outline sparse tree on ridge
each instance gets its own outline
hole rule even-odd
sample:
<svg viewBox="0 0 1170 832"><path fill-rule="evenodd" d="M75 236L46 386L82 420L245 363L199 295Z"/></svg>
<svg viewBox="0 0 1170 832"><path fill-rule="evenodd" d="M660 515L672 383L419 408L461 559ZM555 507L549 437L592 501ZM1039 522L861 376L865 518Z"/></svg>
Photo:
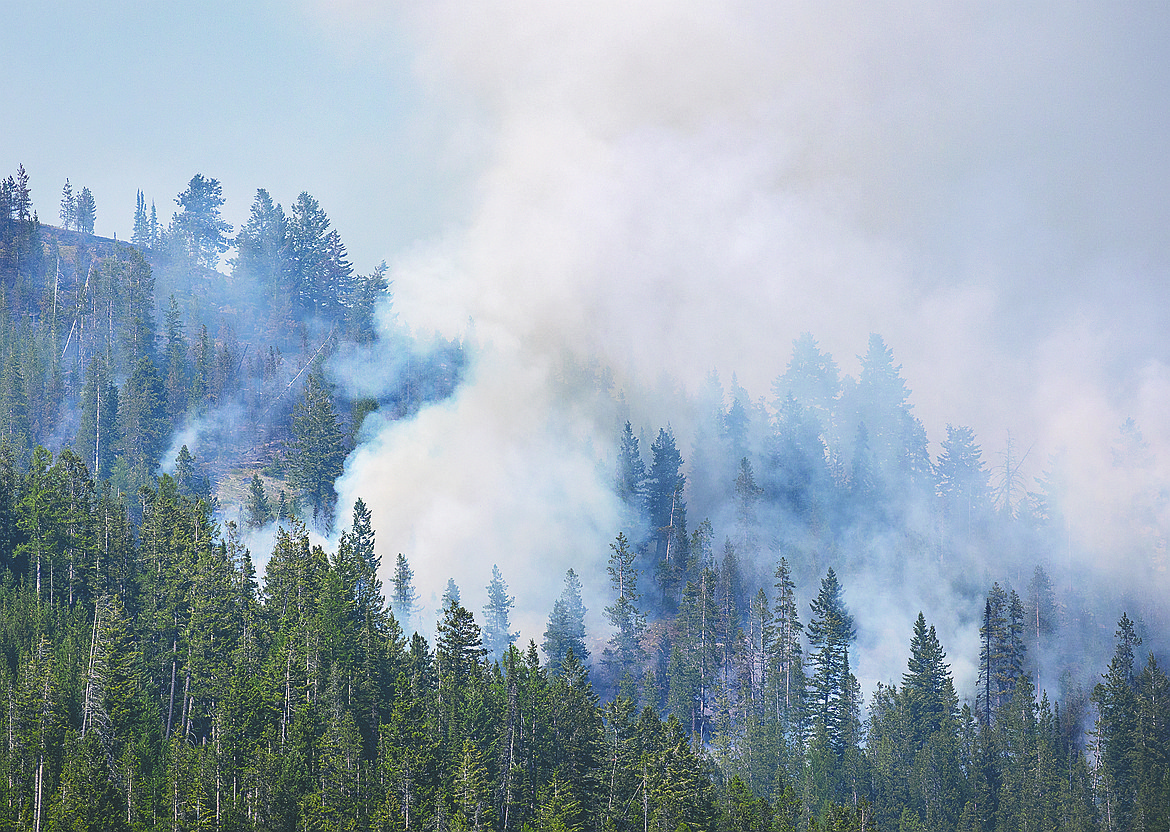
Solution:
<svg viewBox="0 0 1170 832"><path fill-rule="evenodd" d="M229 248L228 236L232 230L232 226L221 218L220 209L224 203L221 184L216 180L197 173L190 181L187 187L174 201L183 209L174 215L171 232L184 253L197 265L211 269L217 268L220 255Z"/></svg>
<svg viewBox="0 0 1170 832"><path fill-rule="evenodd" d="M77 226L77 201L71 184L68 178L67 178L63 187L59 214L62 226L66 230L76 230Z"/></svg>
<svg viewBox="0 0 1170 832"><path fill-rule="evenodd" d="M76 229L84 234L93 234L96 220L96 204L92 193L88 187L83 187L76 200Z"/></svg>

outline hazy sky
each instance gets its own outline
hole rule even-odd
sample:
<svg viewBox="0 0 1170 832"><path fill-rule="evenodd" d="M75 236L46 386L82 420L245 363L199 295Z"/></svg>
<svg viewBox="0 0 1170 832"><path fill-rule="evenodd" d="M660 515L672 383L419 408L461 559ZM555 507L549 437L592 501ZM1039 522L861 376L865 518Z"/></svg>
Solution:
<svg viewBox="0 0 1170 832"><path fill-rule="evenodd" d="M1170 483L1170 291L1170 6L1163 1L960 0L956 2L747 0L384 2L294 3L23 3L0 14L7 37L0 155L8 172L25 163L41 218L55 222L62 181L91 187L98 205L97 233L129 236L136 188L169 219L174 197L196 171L220 180L237 228L259 186L287 207L303 189L315 195L344 238L359 272L391 260L398 315L418 331L475 336L483 355L458 396L409 424L384 424L352 458L341 484L342 504L364 495L381 539L411 555L425 596L459 573L480 595L494 560L513 581L540 562L540 579L520 613L527 628L540 625L568 565L599 575L618 522L597 452L613 442L612 425L580 402L563 401L553 380L565 353L611 365L643 430L672 420L668 399L644 392L696 386L711 368L763 398L799 334L808 329L851 375L871 331L882 334L904 368L916 412L937 444L948 422L973 425L992 465L1010 430L1037 467L1062 446L1076 449L1077 507L1086 552L1107 563L1118 532L1105 517L1126 489L1111 478L1108 447L1125 417L1134 415L1158 457L1150 486Z"/></svg>
<svg viewBox="0 0 1170 832"><path fill-rule="evenodd" d="M118 0L100 3L8 3L0 14L0 26L5 32L5 80L0 89L5 125L0 141L5 176L22 162L31 177L34 203L42 220L57 225L61 188L67 176L76 189L87 185L96 197L98 235L130 237L137 189L156 204L161 221L168 221L176 207L174 199L196 172L220 180L227 201L223 214L237 228L246 219L256 188L264 187L287 209L303 189L316 197L346 241L356 268L364 273L434 228L449 208L442 183L446 163L420 115L406 39L390 27L367 39L341 42L311 9L293 1L153 3Z"/></svg>

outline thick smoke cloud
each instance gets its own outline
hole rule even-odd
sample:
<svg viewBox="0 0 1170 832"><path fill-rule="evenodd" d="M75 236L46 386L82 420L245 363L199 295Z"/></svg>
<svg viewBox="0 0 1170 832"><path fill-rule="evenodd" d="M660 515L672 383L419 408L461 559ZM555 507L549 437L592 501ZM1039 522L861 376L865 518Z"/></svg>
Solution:
<svg viewBox="0 0 1170 832"><path fill-rule="evenodd" d="M565 355L610 366L636 423L651 431L673 419L685 457L691 444L671 390L695 391L712 367L764 398L798 334L810 330L850 375L871 331L882 334L903 366L916 411L937 443L948 422L973 425L992 465L1009 432L1029 454L1029 478L1057 451L1068 452L1069 506L1082 553L1122 572L1124 526L1109 518L1128 490L1165 483L1169 351L1161 320L1168 270L1167 54L1170 14L1162 4L950 2L697 2L431 3L384 12L379 4L351 3L327 31L353 49L380 33L406 31L416 51L417 80L434 108L418 118L445 135L440 149L474 172L449 232L398 260L393 275L398 318L418 331L475 338L473 373L453 400L423 410L414 420L371 426L339 486L344 507L360 494L372 506L383 553L402 549L416 568L424 599L433 602L452 576L478 611L493 562L499 563L520 600L524 637L538 637L566 567L574 565L599 592L618 518L604 465L621 414L585 395L566 398L560 370ZM871 675L886 677L904 656L916 603L932 603L951 656L976 656L975 625L943 602L893 587L877 601L853 590L863 648L894 642ZM1148 483L1117 482L1109 449L1126 417L1136 418L1153 450Z"/></svg>

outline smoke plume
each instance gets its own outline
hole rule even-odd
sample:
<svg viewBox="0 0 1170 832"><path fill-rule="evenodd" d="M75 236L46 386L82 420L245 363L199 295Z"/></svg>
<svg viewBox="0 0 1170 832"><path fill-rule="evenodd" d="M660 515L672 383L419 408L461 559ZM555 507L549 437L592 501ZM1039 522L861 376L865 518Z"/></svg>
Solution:
<svg viewBox="0 0 1170 832"><path fill-rule="evenodd" d="M339 486L343 513L358 495L371 506L385 562L405 551L430 605L453 576L477 613L495 562L518 597L523 638L537 638L568 566L584 576L594 614L604 602L604 565L619 522L608 463L625 412L645 432L672 422L685 458L691 445L683 402L712 368L762 399L786 365L793 339L806 330L853 376L869 332L881 333L903 367L916 412L937 444L947 423L973 425L991 465L1012 433L1031 481L1054 453L1067 452L1068 499L1079 555L1120 576L1131 551L1115 509L1129 492L1166 483L1168 346L1159 315L1168 268L1166 49L1170 13L1163 4L943 3L662 2L437 3L383 10L379 4L351 3L327 31L350 49L381 33L406 31L415 51L416 80L431 108L417 117L451 165L472 171L448 231L398 259L393 270L395 310L407 327L474 341L472 369L457 395L406 420L371 423ZM952 657L977 657L977 615L919 587L885 586L867 598L845 585L856 610L862 650L884 666L862 668L870 680L900 673L916 609L926 604ZM1119 482L1110 449L1129 415L1138 422L1151 449L1144 483ZM566 355L577 365L609 367L614 384L605 397L566 378ZM957 663L961 686L974 674Z"/></svg>

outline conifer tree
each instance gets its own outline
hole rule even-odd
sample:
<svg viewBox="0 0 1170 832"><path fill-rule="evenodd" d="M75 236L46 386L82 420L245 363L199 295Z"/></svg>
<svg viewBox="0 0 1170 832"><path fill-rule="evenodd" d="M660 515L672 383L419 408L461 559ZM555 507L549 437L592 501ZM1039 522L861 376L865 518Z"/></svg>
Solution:
<svg viewBox="0 0 1170 832"><path fill-rule="evenodd" d="M257 281L263 292L270 298L275 300L283 290L286 273L288 223L280 204L275 204L266 189L258 189L252 205L248 222L241 228L235 240L237 254L233 261L233 276Z"/></svg>
<svg viewBox="0 0 1170 832"><path fill-rule="evenodd" d="M1139 704L1135 689L1135 648L1142 643L1132 622L1124 612L1116 633L1116 650L1103 681L1096 686L1093 693L1093 701L1099 712L1096 730L1102 775L1102 812L1105 830L1133 830L1137 813L1138 773L1134 769L1135 752L1139 747Z"/></svg>
<svg viewBox="0 0 1170 832"><path fill-rule="evenodd" d="M632 428L628 419L624 426L620 443L616 482L616 491L619 498L628 506L634 509L640 514L645 503L645 484L647 473L639 449L639 441Z"/></svg>
<svg viewBox="0 0 1170 832"><path fill-rule="evenodd" d="M134 245L145 248L151 247L154 241L151 233L150 222L147 211L143 192L138 190L136 196L136 203L131 241Z"/></svg>
<svg viewBox="0 0 1170 832"><path fill-rule="evenodd" d="M69 179L67 178L62 190L62 195L59 215L62 223L62 227L66 230L77 230L77 202Z"/></svg>
<svg viewBox="0 0 1170 832"><path fill-rule="evenodd" d="M581 583L574 570L570 569L566 572L564 588L560 597L556 600L548 622L541 647L547 658L548 666L554 675L561 672L568 653L571 649L579 662L586 664L590 655L585 643L585 617L586 611L581 594Z"/></svg>
<svg viewBox="0 0 1170 832"><path fill-rule="evenodd" d="M164 374L165 400L167 417L172 427L178 425L186 411L189 388L187 352L187 344L183 331L183 325L175 297L171 294L168 309L165 315L165 361Z"/></svg>
<svg viewBox="0 0 1170 832"><path fill-rule="evenodd" d="M229 248L228 238L233 226L222 219L220 209L224 203L221 184L216 180L197 173L189 182L187 188L175 198L175 202L183 209L174 215L171 232L181 251L196 265L212 269L217 267L220 254Z"/></svg>
<svg viewBox="0 0 1170 832"><path fill-rule="evenodd" d="M78 452L86 462L96 480L100 481L110 477L115 456L120 440L118 428L118 392L112 380L108 364L103 356L99 355L92 359L86 373L86 382L81 394L81 418L75 445Z"/></svg>
<svg viewBox="0 0 1170 832"><path fill-rule="evenodd" d="M29 406L24 375L18 353L14 348L9 353L0 376L0 445L5 445L10 448L15 462L20 468L24 468L30 456L32 443L29 415Z"/></svg>
<svg viewBox="0 0 1170 832"><path fill-rule="evenodd" d="M669 562L680 555L681 542L686 538L686 505L683 494L685 476L681 473L682 457L675 445L673 433L666 428L662 428L651 448L652 461L646 481L647 512L653 536L655 562Z"/></svg>
<svg viewBox="0 0 1170 832"><path fill-rule="evenodd" d="M93 235L96 218L96 204L92 193L88 187L83 187L76 199L76 229L84 234Z"/></svg>
<svg viewBox="0 0 1170 832"><path fill-rule="evenodd" d="M853 709L858 705L852 697L855 681L851 673L848 652L855 635L853 620L846 608L842 596L842 589L833 569L829 568L821 583L820 593L812 604L808 635L810 650L809 662L813 671L808 681L808 702L816 731L823 731L829 748L840 759L853 738L852 733Z"/></svg>
<svg viewBox="0 0 1170 832"><path fill-rule="evenodd" d="M638 682L642 657L641 639L645 626L645 617L638 607L640 596L637 590L637 572L634 565L634 556L623 533L619 533L611 548L612 552L607 569L616 598L613 603L604 609L605 617L615 631L603 654L602 663L609 668L613 683L621 682L628 676Z"/></svg>
<svg viewBox="0 0 1170 832"><path fill-rule="evenodd" d="M795 597L795 585L786 559L781 557L775 571L775 604L772 618L773 636L770 641L773 649L768 657L768 692L771 712L787 734L798 736L803 735L803 708L805 685L802 639L803 627Z"/></svg>
<svg viewBox="0 0 1170 832"><path fill-rule="evenodd" d="M152 359L144 355L138 362L119 396L119 429L120 451L128 463L131 471L130 493L135 493L140 486L149 484L160 457L168 433L164 399L165 391Z"/></svg>
<svg viewBox="0 0 1170 832"><path fill-rule="evenodd" d="M989 592L986 600L982 625L980 630L981 642L979 686L977 694L978 706L983 714L985 726L991 724L997 711L1010 700L1015 684L1022 674L1025 652L1023 637L1024 616L1023 605L1014 590L1009 593L996 582Z"/></svg>
<svg viewBox="0 0 1170 832"><path fill-rule="evenodd" d="M515 597L507 595L507 586L497 565L493 564L491 578L487 587L488 601L484 609L483 643L489 659L500 660L509 646L513 644L520 633L510 631L510 611L515 603Z"/></svg>
<svg viewBox="0 0 1170 832"><path fill-rule="evenodd" d="M404 628L409 627L417 606L418 596L413 584L414 572L404 554L398 553L392 579L392 585L390 602L394 616ZM443 599L444 609L450 601L460 603L457 589L454 594L445 594ZM448 590L452 584L449 579Z"/></svg>
<svg viewBox="0 0 1170 832"><path fill-rule="evenodd" d="M258 474L253 473L249 486L248 495L245 505L245 514L244 523L246 527L254 529L261 527L269 522L273 517L272 509L263 484Z"/></svg>
<svg viewBox="0 0 1170 832"><path fill-rule="evenodd" d="M927 627L924 615L920 612L916 621L910 646L911 652L906 673L903 678L903 694L906 700L912 740L916 749L921 749L929 738L957 717L958 701L943 651L933 626Z"/></svg>
<svg viewBox="0 0 1170 832"><path fill-rule="evenodd" d="M342 429L330 394L323 379L315 373L311 373L305 388L304 399L294 408L293 423L293 444L288 462L289 480L311 507L314 520L327 520L335 498L333 483L341 473L347 450Z"/></svg>

